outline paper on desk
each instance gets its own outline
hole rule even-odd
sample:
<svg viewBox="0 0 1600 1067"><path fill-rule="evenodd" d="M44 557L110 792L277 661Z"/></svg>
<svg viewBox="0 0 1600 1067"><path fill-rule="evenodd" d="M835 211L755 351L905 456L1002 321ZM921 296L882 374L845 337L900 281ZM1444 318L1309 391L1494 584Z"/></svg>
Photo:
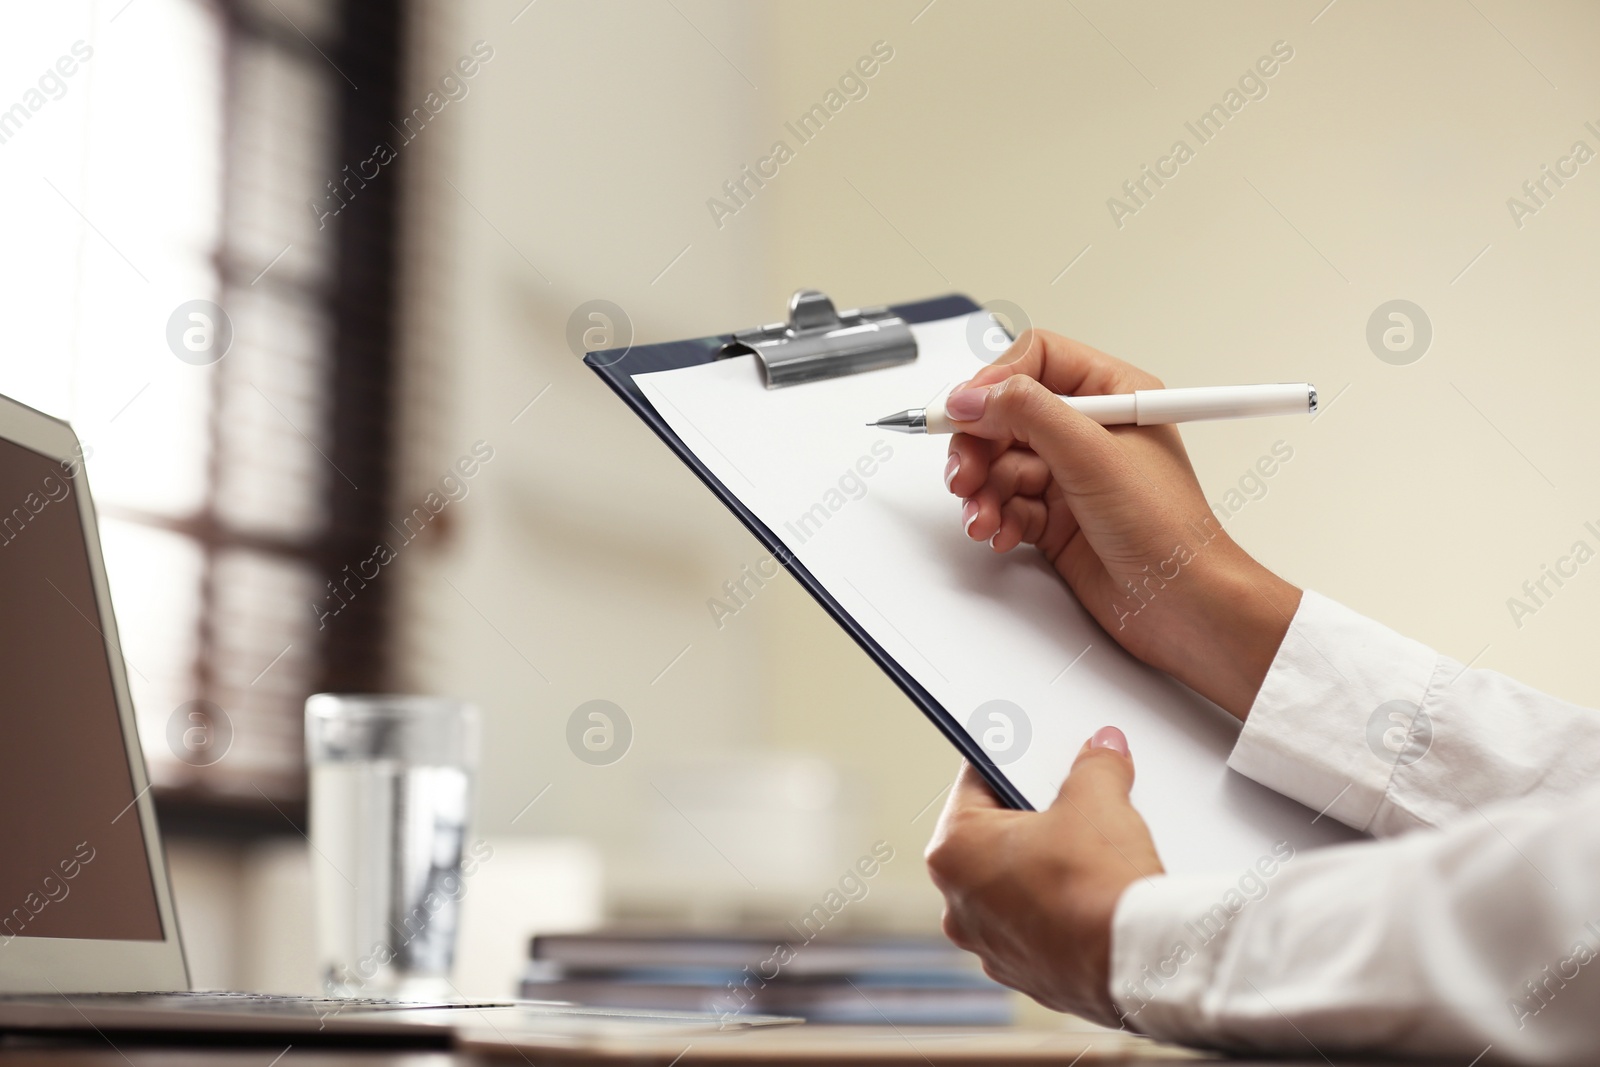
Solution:
<svg viewBox="0 0 1600 1067"><path fill-rule="evenodd" d="M1350 838L1351 832L1234 773L1223 766L1239 727L1232 718L1185 688L1131 659L1083 609L1040 555L1026 545L1002 556L963 535L959 502L943 488L946 438L895 434L863 425L891 411L920 405L981 368L967 340L968 316L912 326L920 352L912 364L767 391L751 354L634 378L647 398L689 448L768 526L864 629L990 752L1004 773L1036 808L1048 807L1080 746L1100 725L1116 725L1127 734L1138 770L1133 799L1148 820L1168 871L1243 870L1285 839L1298 848Z"/></svg>

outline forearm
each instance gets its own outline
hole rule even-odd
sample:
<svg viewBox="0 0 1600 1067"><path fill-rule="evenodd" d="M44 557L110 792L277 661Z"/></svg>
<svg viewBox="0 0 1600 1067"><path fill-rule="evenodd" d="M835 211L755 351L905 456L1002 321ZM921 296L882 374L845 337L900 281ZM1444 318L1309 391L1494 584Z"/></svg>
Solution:
<svg viewBox="0 0 1600 1067"><path fill-rule="evenodd" d="M1334 847L1280 861L1271 875L1176 879L1163 877L1135 884L1125 892L1114 917L1111 990L1130 1027L1163 1039L1234 1050L1306 1055L1364 1052L1458 1057L1467 1063L1493 1044L1496 1056L1525 1063L1589 1063L1600 1036L1600 981L1584 969L1600 952L1600 888L1590 874L1600 862L1600 793L1590 793L1556 811L1525 804L1495 807L1452 828L1378 843Z"/></svg>

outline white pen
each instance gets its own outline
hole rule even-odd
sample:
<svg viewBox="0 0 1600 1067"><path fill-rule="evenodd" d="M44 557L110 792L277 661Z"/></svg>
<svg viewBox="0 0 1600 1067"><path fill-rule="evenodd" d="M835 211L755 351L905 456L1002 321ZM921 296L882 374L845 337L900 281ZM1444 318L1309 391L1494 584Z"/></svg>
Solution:
<svg viewBox="0 0 1600 1067"><path fill-rule="evenodd" d="M1151 425L1198 421L1309 413L1317 412L1317 391L1310 383L1287 383L1141 390L1124 394L1061 396L1061 400L1102 425ZM945 411L945 397L941 397L925 408L905 410L865 425L905 433L947 434L956 431Z"/></svg>

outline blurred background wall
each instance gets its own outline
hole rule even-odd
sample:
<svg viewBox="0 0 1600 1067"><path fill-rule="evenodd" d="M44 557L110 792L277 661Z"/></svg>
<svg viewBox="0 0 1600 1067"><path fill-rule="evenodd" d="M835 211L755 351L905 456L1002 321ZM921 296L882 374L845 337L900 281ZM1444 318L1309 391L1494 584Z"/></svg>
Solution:
<svg viewBox="0 0 1600 1067"><path fill-rule="evenodd" d="M1310 379L1325 401L1314 421L1199 425L1184 435L1206 490L1234 536L1271 567L1472 664L1500 669L1579 703L1600 703L1588 656L1600 607L1600 565L1583 568L1535 605L1522 589L1600 525L1591 398L1600 381L1591 353L1600 193L1595 7L1504 2L1135 4L1100 2L719 3L708 0L415 0L407 8L398 113L419 105L464 56L480 68L399 157L395 423L388 515L405 517L479 441L494 457L384 579L388 684L473 698L488 717L477 832L508 844L498 916L476 940L484 992L503 992L505 930L583 926L611 917L705 924L790 918L828 889L849 861L883 839L897 852L852 923L933 930L939 909L918 858L956 759L934 730L792 581L780 577L720 626L706 604L763 551L579 361L583 337L661 341L778 320L792 289L822 287L843 307L959 292L1147 367L1171 384ZM267 838L196 833L172 847L181 908L207 984L305 985L301 839L284 832ZM20 86L78 35L94 42L98 72L169 18L205 26L200 0L103 4L81 29L4 45ZM146 294L126 275L127 324L76 342L75 365L144 360L169 372L161 326L181 293L204 297L205 279ZM26 378L54 350L39 330L0 356L0 389L74 418L86 439L110 431L125 395L88 405ZM122 269L30 169L61 173L2 144L0 162L16 204L53 213L32 238L46 252L67 236ZM568 742L573 713L594 699L620 708L632 740L614 763L585 763ZM741 205L723 187L783 140L793 156ZM307 2L284 15L338 57L337 20ZM838 88L847 102L804 144L786 126ZM118 165L158 190L178 181L155 154L131 152ZM1293 453L1268 480L1252 470L1281 440ZM157 708L146 744L158 755L170 700ZM840 86L860 57L877 55L873 76ZM131 565L118 581L119 607L140 595ZM296 201L320 195L325 162Z"/></svg>

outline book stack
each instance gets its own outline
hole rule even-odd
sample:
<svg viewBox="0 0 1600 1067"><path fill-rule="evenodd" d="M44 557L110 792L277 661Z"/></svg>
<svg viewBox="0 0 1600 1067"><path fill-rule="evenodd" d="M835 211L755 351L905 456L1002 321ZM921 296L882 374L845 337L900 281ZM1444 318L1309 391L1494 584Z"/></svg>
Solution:
<svg viewBox="0 0 1600 1067"><path fill-rule="evenodd" d="M1008 991L982 974L973 958L940 939L903 937L841 938L804 940L778 935L703 936L666 934L598 933L535 936L521 988L521 997L628 1009L709 1011L731 1018L743 1013L793 1015L818 1023L885 1025L1005 1025L1013 1021L1012 998Z"/></svg>

